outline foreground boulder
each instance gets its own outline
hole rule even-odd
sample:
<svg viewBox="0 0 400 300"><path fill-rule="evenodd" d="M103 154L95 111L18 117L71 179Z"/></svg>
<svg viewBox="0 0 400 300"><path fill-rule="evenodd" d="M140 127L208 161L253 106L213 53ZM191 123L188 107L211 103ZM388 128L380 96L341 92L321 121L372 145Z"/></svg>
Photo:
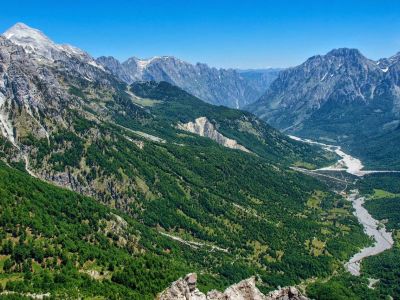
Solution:
<svg viewBox="0 0 400 300"><path fill-rule="evenodd" d="M267 295L262 294L256 286L256 281L255 276L242 281L227 288L223 293L215 290L210 291L206 295L198 290L196 286L197 280L197 276L194 272L185 276L185 278L181 278L171 284L171 286L165 290L158 296L157 300L290 300L307 300L310 299L304 296L294 287L287 287L271 292Z"/></svg>

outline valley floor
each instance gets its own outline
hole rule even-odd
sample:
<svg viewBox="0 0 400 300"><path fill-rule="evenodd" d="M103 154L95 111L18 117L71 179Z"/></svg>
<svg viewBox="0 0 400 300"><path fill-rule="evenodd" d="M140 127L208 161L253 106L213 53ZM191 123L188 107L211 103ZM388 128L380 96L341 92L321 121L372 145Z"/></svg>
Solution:
<svg viewBox="0 0 400 300"><path fill-rule="evenodd" d="M372 196L364 190L360 192L356 187L365 185L365 181L371 181L370 177L364 179L365 176L385 176L398 183L396 174L400 171L384 170L375 171L373 170L364 170L364 166L360 160L342 151L340 147L325 144L306 139L291 136L292 139L320 146L326 150L337 153L341 158L337 163L331 166L313 170L308 170L296 167L294 169L309 175L322 179L326 182L332 181L336 191L344 196L347 200L351 202L354 210L354 214L362 225L366 234L373 240L373 245L363 248L352 257L345 265L346 270L353 276L358 276L363 275L356 285L360 288L368 283L368 287L371 291L369 296L373 299L384 296L374 289L378 285L378 290L382 290L379 276L375 278L368 277L375 274L371 271L369 258L376 257L379 262L381 254L386 255L389 253L398 253L397 249L399 245L394 244L398 238L398 230L389 230L385 227L384 220L375 217L375 211L369 211L368 208L371 199L397 197L397 194L381 190L373 189L374 193ZM348 289L348 297L342 299L359 299L357 295L350 296L353 282L346 282L343 278L349 278L347 273L329 279L323 282L321 281L309 287L311 295L318 296L318 299L337 299L335 298L326 298L326 291L333 287L339 298L340 292L337 291L341 289L345 290ZM398 279L389 283L390 289L385 284L384 293L395 288L396 291L389 295L395 299L398 295L400 280ZM343 176L343 172L350 174L350 177ZM381 265L391 264L382 260ZM397 234L394 240L393 233ZM376 185L379 179L374 181ZM389 187L394 183L390 182ZM366 260L365 264L361 263Z"/></svg>

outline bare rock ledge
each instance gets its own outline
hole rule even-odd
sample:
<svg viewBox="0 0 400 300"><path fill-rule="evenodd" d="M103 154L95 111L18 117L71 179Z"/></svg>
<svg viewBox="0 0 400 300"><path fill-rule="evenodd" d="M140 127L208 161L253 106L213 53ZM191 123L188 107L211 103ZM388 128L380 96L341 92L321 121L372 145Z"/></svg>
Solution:
<svg viewBox="0 0 400 300"><path fill-rule="evenodd" d="M255 276L242 281L227 288L223 293L215 290L210 291L206 295L198 290L196 286L197 280L197 276L195 273L191 273L182 278L181 278L171 284L171 286L158 295L157 300L308 300L310 299L304 296L294 287L287 287L271 292L267 295L262 294L256 286L256 281Z"/></svg>
<svg viewBox="0 0 400 300"><path fill-rule="evenodd" d="M181 123L177 125L178 129L184 130L201 136L209 138L221 145L228 148L235 149L250 153L251 151L239 144L236 140L226 137L216 130L214 124L209 121L206 117L198 117L194 122L190 122L183 124Z"/></svg>

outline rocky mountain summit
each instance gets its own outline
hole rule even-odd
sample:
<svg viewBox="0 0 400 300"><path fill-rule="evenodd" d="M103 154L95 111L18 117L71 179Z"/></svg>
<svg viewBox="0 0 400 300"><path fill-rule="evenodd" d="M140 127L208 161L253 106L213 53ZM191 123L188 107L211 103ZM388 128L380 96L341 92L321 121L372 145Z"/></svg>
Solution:
<svg viewBox="0 0 400 300"><path fill-rule="evenodd" d="M121 63L113 57L100 57L96 61L122 80L130 84L136 81L166 81L181 88L207 102L214 104L237 108L241 108L255 101L265 92L269 85L276 77L279 72L277 69L258 70L242 72L231 69L220 69L212 68L203 63L191 64L171 56L157 56L149 59L141 59L133 57Z"/></svg>
<svg viewBox="0 0 400 300"><path fill-rule="evenodd" d="M102 66L96 63L96 62L90 55L78 48L67 44L60 45L55 43L40 31L30 27L22 23L17 23L5 32L3 33L4 37L11 41L15 44L23 47L26 52L36 59L41 61L46 60L52 62L59 60L62 61L77 60L91 65L97 68L104 70Z"/></svg>
<svg viewBox="0 0 400 300"><path fill-rule="evenodd" d="M384 93L383 81L386 77L387 67L381 68L379 64L363 56L357 49L335 49L324 55L318 55L310 58L304 63L299 66L282 71L266 93L256 103L252 104L249 108L270 123L280 128L298 125L309 118L326 104L330 102L342 103L369 103L378 95Z"/></svg>
<svg viewBox="0 0 400 300"><path fill-rule="evenodd" d="M400 133L400 55L397 54L389 58L376 61L367 58L355 49L342 48L333 50L325 55L313 56L301 65L282 71L265 94L257 101L246 108L273 126L296 135L328 141L346 146L349 151L376 167L381 166L394 167L393 162L400 168L400 161L395 150L398 146L396 142ZM383 147L386 143L391 143L391 147Z"/></svg>
<svg viewBox="0 0 400 300"><path fill-rule="evenodd" d="M146 59L130 58L122 63L112 57L101 57L96 60L83 50L67 44L57 44L40 31L19 22L2 34L3 36L14 44L22 47L30 59L41 65L50 66L56 64L72 72L78 73L88 80L99 80L106 73L111 74L126 83L130 84L136 81L166 81L179 87L209 103L231 107L240 108L257 100L265 91L278 74L279 70L273 69L269 70L240 72L232 69L218 69L209 67L205 64L198 63L194 65L171 56L163 56Z"/></svg>
<svg viewBox="0 0 400 300"><path fill-rule="evenodd" d="M196 286L197 280L197 276L195 273L191 273L171 284L171 286L161 293L157 298L157 300L308 300L308 298L304 296L294 287L287 287L271 292L267 295L262 294L256 286L256 281L255 277L251 277L229 287L223 292L213 290L205 294L199 291Z"/></svg>
<svg viewBox="0 0 400 300"><path fill-rule="evenodd" d="M66 115L67 109L81 109L83 105L88 105L78 91L85 87L91 89L91 99L100 98L100 93L105 92L109 96L115 94L120 82L116 79L101 66L87 53L70 45L60 45L53 42L40 31L18 22L0 37L0 128L2 133L12 144L17 145L20 140L25 138L30 134L40 138L49 136L50 132L61 127L67 127L69 122ZM90 104L94 110L103 110L107 108L97 106L93 100Z"/></svg>
<svg viewBox="0 0 400 300"><path fill-rule="evenodd" d="M20 73L24 72L27 67L31 68L31 73L35 73L38 70L41 75L41 82L42 90L46 85L51 89L57 89L59 94L64 101L68 102L70 97L68 91L72 84L76 86L81 85L86 85L96 82L99 86L98 90L106 87L111 90L118 80L102 66L96 62L94 58L84 51L68 44L57 44L49 38L41 31L30 27L22 23L17 23L1 35L2 37L15 46L20 47L19 53L25 57L20 60ZM51 81L50 76L59 81L56 85ZM21 54L22 50L25 53Z"/></svg>

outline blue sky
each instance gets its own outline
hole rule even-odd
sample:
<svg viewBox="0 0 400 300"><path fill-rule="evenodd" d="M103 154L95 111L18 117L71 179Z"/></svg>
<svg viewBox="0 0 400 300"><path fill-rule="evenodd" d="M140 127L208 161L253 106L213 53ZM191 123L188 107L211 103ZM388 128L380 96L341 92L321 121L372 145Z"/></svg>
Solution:
<svg viewBox="0 0 400 300"><path fill-rule="evenodd" d="M127 1L116 0L110 1L14 1L2 1L0 13L0 31L2 32L17 22L23 22L32 27L38 28L58 43L67 43L80 47L96 57L102 55L112 55L121 60L134 56L145 58L156 55L173 55L193 63L200 61L218 67L260 68L267 67L284 67L297 65L312 55L327 53L331 48L346 47L358 48L366 56L373 59L390 56L400 51L400 1L372 0L356 1L348 0L312 1L290 0L258 1L245 0L239 1L216 0L210 1L175 0L153 1L149 0Z"/></svg>

